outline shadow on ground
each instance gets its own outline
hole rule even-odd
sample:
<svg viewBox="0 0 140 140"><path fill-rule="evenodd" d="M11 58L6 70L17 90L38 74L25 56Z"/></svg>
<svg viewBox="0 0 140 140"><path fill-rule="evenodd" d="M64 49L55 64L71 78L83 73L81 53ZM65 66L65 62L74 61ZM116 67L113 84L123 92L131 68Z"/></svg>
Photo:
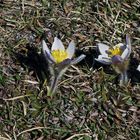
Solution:
<svg viewBox="0 0 140 140"><path fill-rule="evenodd" d="M45 79L49 80L50 76L48 65L43 55L42 54L38 54L37 49L33 47L28 44L26 47L27 51L27 53L25 54L21 52L17 53L14 53L15 56L17 60L24 69L27 68L28 68L30 73L30 71L34 71L34 74L33 74L36 78L36 75L39 79L41 83L41 85L43 84Z"/></svg>

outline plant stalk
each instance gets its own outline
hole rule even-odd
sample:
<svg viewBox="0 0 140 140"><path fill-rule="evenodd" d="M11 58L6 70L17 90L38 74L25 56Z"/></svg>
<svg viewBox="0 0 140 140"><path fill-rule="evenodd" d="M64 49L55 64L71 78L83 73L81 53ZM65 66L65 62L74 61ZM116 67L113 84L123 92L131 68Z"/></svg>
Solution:
<svg viewBox="0 0 140 140"><path fill-rule="evenodd" d="M51 84L50 88L48 92L48 96L51 96L52 97L56 90L59 78L61 78L59 76L55 75L52 80L51 83Z"/></svg>
<svg viewBox="0 0 140 140"><path fill-rule="evenodd" d="M128 83L128 78L127 71L125 71L121 73L120 78L120 86L125 85Z"/></svg>

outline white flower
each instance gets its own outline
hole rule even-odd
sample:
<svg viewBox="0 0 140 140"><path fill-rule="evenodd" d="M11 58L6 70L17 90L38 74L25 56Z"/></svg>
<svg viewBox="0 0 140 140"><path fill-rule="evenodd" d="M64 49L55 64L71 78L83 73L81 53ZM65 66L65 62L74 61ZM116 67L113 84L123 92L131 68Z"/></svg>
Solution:
<svg viewBox="0 0 140 140"><path fill-rule="evenodd" d="M126 36L126 45L125 45L121 43L118 44L111 48L108 46L104 44L100 43L98 45L99 50L101 54L101 56L100 54L96 60L95 58L95 60L100 62L104 64L110 65L111 64L119 63L120 62L125 62L123 61L128 60L129 57L131 52L131 45L129 36Z"/></svg>
<svg viewBox="0 0 140 140"><path fill-rule="evenodd" d="M112 64L113 67L117 73L121 74L120 77L120 85L123 85L127 83L128 81L127 71L129 63L129 57L131 53L131 44L129 36L127 34L126 39L126 43L125 45L121 43L118 44L111 48L108 46L104 44L100 43L98 45L99 50L101 54L101 56L100 54L96 60L95 58L95 60L104 64L108 65Z"/></svg>
<svg viewBox="0 0 140 140"><path fill-rule="evenodd" d="M52 96L56 90L58 82L58 81L65 72L70 65L75 64L79 62L83 59L85 58L85 54L84 56L83 54L78 57L74 59L72 58L75 52L75 46L74 41L71 41L69 44L67 49L65 49L63 44L60 39L59 40L56 36L54 39L53 45L52 43L51 52L49 49L47 45L43 39L42 44L43 48L43 52L45 56L45 57L49 64L50 71L52 75L51 81L50 88L48 91L48 96Z"/></svg>
<svg viewBox="0 0 140 140"><path fill-rule="evenodd" d="M49 49L47 45L43 39L42 43L43 47L43 52L46 58L49 63L53 63L57 64L65 62L67 60L68 63L69 61L69 64L75 64L79 62L80 61L85 58L85 55L82 55L75 59L72 59L73 56L75 52L75 46L74 41L71 41L69 44L67 49L65 49L63 44L60 39L59 40L56 36L54 39L53 45L52 43L51 52Z"/></svg>

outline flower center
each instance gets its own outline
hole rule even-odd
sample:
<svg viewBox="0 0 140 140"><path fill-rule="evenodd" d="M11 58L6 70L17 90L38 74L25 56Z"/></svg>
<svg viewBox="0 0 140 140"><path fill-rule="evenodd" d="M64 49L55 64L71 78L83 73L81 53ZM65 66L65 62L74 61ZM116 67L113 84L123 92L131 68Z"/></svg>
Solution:
<svg viewBox="0 0 140 140"><path fill-rule="evenodd" d="M116 45L115 48L110 48L108 51L109 58L110 57L112 57L116 55L121 55L123 51L121 49L119 45Z"/></svg>
<svg viewBox="0 0 140 140"><path fill-rule="evenodd" d="M68 58L68 55L66 51L64 50L53 50L51 53L54 58L57 64L58 63L59 63Z"/></svg>

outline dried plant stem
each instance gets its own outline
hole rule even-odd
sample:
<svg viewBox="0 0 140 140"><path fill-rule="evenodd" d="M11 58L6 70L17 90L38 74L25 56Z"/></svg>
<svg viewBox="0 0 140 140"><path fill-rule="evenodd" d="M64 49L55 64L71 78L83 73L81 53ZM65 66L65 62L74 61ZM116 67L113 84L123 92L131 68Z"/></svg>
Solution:
<svg viewBox="0 0 140 140"><path fill-rule="evenodd" d="M86 136L91 137L89 133L84 133L80 134L75 134L65 140L71 140L76 137L82 136Z"/></svg>

